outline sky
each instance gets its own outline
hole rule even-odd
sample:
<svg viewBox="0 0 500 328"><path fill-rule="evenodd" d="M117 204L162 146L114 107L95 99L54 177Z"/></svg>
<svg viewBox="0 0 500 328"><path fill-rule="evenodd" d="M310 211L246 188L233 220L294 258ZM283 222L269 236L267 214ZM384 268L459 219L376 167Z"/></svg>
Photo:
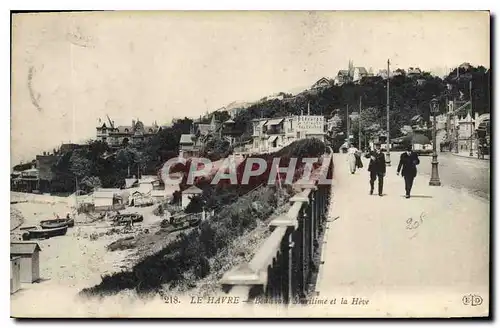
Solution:
<svg viewBox="0 0 500 328"><path fill-rule="evenodd" d="M323 76L332 78L352 60L355 66L370 68L375 72L386 67L387 59L391 60L391 69L417 67L441 75L463 62L490 67L490 37L489 14L484 12L278 12L111 12L15 14L12 21L11 128L11 165L30 160L37 154L58 147L61 143L80 142L95 136L98 118L106 120L106 114L118 125L125 125L139 119L148 125L155 121L159 124L169 123L172 118L195 117L235 101L253 101L278 92L297 92L308 87Z"/></svg>

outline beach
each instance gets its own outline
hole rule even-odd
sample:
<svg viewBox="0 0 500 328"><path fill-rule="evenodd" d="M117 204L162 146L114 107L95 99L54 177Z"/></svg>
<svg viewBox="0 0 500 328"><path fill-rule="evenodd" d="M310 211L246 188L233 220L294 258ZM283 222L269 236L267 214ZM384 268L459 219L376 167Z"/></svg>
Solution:
<svg viewBox="0 0 500 328"><path fill-rule="evenodd" d="M104 220L94 221L96 214L88 215L81 214L75 217L75 226L68 229L66 235L40 240L33 240L41 247L40 258L40 281L32 284L21 284L21 290L11 295L11 315L16 316L32 315L36 313L40 315L51 315L51 310L46 308L47 299L60 299L61 303L74 302L78 292L87 287L91 287L99 283L102 275L113 273L130 267L138 257L143 243L138 242L137 249L109 251L105 248L111 243L126 236L143 236L147 233L157 231L162 218L153 214L154 206L140 208L128 208L120 213L130 212L143 214L144 222L135 224L130 231L125 233L122 226L112 226L110 220ZM11 241L20 241L22 232L18 227L36 226L43 220L53 219L57 215L63 219L67 213L72 213L71 206L66 203L58 202L46 203L29 201L11 204L11 230Z"/></svg>

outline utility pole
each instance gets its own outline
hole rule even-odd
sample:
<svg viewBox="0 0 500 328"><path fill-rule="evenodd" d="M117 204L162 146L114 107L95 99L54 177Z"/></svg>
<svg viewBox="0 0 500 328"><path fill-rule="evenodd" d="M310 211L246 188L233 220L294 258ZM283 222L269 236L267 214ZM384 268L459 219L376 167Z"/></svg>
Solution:
<svg viewBox="0 0 500 328"><path fill-rule="evenodd" d="M386 112L387 118L387 138L386 143L387 141L386 158L386 162L387 166L391 166L390 151L390 125L389 121L390 121L389 115L390 105L390 90L389 92L390 86L390 62L388 58L387 63L387 114Z"/></svg>
<svg viewBox="0 0 500 328"><path fill-rule="evenodd" d="M78 213L78 179L76 175L75 177L75 203L76 213Z"/></svg>
<svg viewBox="0 0 500 328"><path fill-rule="evenodd" d="M455 130L454 128L455 136L455 153L459 153L459 125L458 123L459 119L458 114L454 112L459 106L457 105L457 101L456 96L454 96L453 103L454 116L454 120ZM459 71L459 67L457 66L456 70L457 74L456 81L457 88L458 90L459 78L460 80Z"/></svg>
<svg viewBox="0 0 500 328"><path fill-rule="evenodd" d="M470 125L470 149L469 156L473 157L473 130L474 132L473 125L473 116L472 97L472 80L470 80L469 83L469 90L470 108L470 116L471 120Z"/></svg>
<svg viewBox="0 0 500 328"><path fill-rule="evenodd" d="M361 131L361 127L362 127L361 123L362 115L361 117L362 109L362 98L360 95L359 105L359 109L358 126L358 150L362 151L361 150L361 137L362 139Z"/></svg>
<svg viewBox="0 0 500 328"><path fill-rule="evenodd" d="M351 146L350 145L350 140L349 117L349 106L347 103L346 112L346 118L347 134L347 147Z"/></svg>

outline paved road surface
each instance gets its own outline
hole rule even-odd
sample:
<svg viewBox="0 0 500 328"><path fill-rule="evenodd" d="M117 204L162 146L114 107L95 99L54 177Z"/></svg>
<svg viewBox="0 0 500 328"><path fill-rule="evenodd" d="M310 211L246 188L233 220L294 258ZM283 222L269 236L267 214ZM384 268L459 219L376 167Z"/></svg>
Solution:
<svg viewBox="0 0 500 328"><path fill-rule="evenodd" d="M441 182L443 186L449 186L460 189L464 188L475 195L485 199L489 199L490 191L490 162L486 160L471 159L453 155L450 153L438 153L439 170L439 174ZM431 171L431 167L432 156L420 156L421 163L418 167L419 173L423 174L430 179ZM393 152L391 156L392 165L397 165L401 152Z"/></svg>
<svg viewBox="0 0 500 328"><path fill-rule="evenodd" d="M346 156L335 154L335 168L332 198L322 252L322 260L316 285L317 299L337 300L335 305L318 306L314 309L330 317L417 317L428 316L435 317L484 315L488 313L489 257L489 201L471 195L468 191L447 186L435 187L429 186L426 177L421 174L416 178L411 199L404 198L404 183L401 177L396 176L396 166L389 167L384 185L384 197L369 194L368 174L365 169L352 175L348 172ZM463 299L472 294L482 297L483 304L472 306ZM471 167L479 164L467 163L462 165L464 172L475 171ZM451 165L454 159L448 158L442 161ZM455 176L445 173L444 180ZM422 166L431 160L424 157ZM461 183L469 183L465 177Z"/></svg>

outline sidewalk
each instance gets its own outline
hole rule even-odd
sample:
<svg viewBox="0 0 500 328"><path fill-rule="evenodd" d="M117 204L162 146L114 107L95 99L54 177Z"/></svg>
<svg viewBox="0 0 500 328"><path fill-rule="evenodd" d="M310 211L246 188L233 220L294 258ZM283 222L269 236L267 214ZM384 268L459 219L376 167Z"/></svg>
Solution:
<svg viewBox="0 0 500 328"><path fill-rule="evenodd" d="M489 203L464 192L446 187L432 187L428 185L428 177L419 175L415 180L411 199L404 198L404 179L396 175L396 166L388 167L384 185L384 197L369 194L368 159L363 159L364 168L352 175L348 172L346 155L334 154L335 167L332 203L322 250L322 262L316 287L319 298L337 298L338 303L342 297L350 304L330 307L323 309L330 316L384 317L431 316L460 316L483 315L488 314L489 240ZM463 296L470 293L480 295L484 300L482 305L473 307L463 305ZM370 301L365 305L351 305L354 296Z"/></svg>
<svg viewBox="0 0 500 328"><path fill-rule="evenodd" d="M472 155L471 157L469 152L461 151L463 152L454 153L456 152L450 152L455 156L463 157L467 158L479 160L490 160L490 156L488 155L484 155L484 159L480 158L478 158L477 153L478 152L474 151L473 156Z"/></svg>

